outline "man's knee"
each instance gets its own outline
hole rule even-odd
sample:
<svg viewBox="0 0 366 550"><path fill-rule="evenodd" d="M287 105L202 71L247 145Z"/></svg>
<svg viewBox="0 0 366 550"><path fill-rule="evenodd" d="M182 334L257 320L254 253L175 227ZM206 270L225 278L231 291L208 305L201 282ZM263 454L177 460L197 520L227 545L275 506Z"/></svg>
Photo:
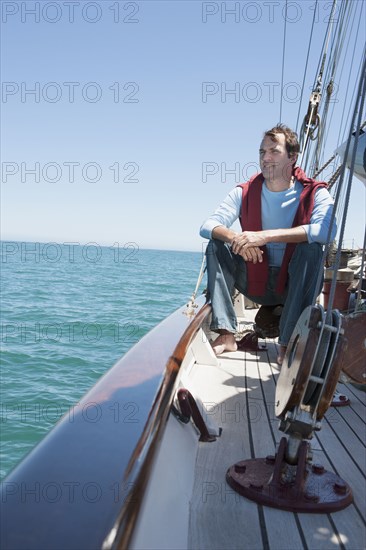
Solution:
<svg viewBox="0 0 366 550"><path fill-rule="evenodd" d="M224 242L218 239L211 239L208 244L206 248L206 256L215 254L216 255L221 252L226 245Z"/></svg>
<svg viewBox="0 0 366 550"><path fill-rule="evenodd" d="M291 260L289 267L289 292L288 299L293 299L295 289L295 295L300 297L299 292L301 293L302 301L307 301L312 298L315 292L319 292L322 285L322 278L319 278L319 271L321 268L322 259L323 255L322 250L322 246L318 243L299 243ZM319 289L316 288L319 284Z"/></svg>
<svg viewBox="0 0 366 550"><path fill-rule="evenodd" d="M304 242L302 243L298 243L295 250L294 254L290 262L311 262L315 269L317 263L322 259L322 246L318 243L312 243Z"/></svg>
<svg viewBox="0 0 366 550"><path fill-rule="evenodd" d="M224 242L217 239L211 239L207 245L206 254L206 260L208 266L214 265L218 262L220 265L228 267L231 272L235 263L233 256L228 245Z"/></svg>

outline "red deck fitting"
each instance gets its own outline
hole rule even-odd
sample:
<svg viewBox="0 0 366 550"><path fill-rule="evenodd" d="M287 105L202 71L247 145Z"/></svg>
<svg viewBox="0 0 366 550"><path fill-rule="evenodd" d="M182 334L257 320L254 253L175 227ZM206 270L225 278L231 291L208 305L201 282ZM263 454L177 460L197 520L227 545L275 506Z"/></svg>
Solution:
<svg viewBox="0 0 366 550"><path fill-rule="evenodd" d="M331 513L347 507L353 500L352 491L348 484L335 474L326 470L321 464L308 465L307 460L309 444L305 441L300 444L299 455L297 466L291 466L285 462L287 439L283 436L276 456L246 460L236 463L228 469L226 479L229 485L237 492L243 496L260 504L295 512L320 513Z"/></svg>

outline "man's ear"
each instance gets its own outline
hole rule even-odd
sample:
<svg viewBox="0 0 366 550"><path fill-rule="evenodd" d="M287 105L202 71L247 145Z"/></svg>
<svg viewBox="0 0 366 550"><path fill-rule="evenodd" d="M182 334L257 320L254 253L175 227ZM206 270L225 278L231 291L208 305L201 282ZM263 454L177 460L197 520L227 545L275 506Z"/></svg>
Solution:
<svg viewBox="0 0 366 550"><path fill-rule="evenodd" d="M297 153L293 153L289 155L289 157L293 165L295 165L297 161L298 155Z"/></svg>

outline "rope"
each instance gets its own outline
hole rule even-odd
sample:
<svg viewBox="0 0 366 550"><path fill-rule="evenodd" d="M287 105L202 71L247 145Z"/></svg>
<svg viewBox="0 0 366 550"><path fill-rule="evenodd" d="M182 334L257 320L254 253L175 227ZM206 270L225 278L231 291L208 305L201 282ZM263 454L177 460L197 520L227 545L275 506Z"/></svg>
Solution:
<svg viewBox="0 0 366 550"><path fill-rule="evenodd" d="M203 279L205 268L205 264L206 256L204 255L201 265L201 266L198 278L195 289L189 301L186 305L188 309L184 312L187 316L191 316L194 315L194 310L199 307L198 306L195 302L195 301L199 287Z"/></svg>
<svg viewBox="0 0 366 550"><path fill-rule="evenodd" d="M348 85L346 91L346 96L343 103L343 107L341 121L339 128L337 143L339 145L344 141L344 137L346 130L346 124L343 128L343 121L346 109L347 103L347 99L349 88ZM354 60L355 59L356 47L358 42L358 38L360 30L360 24L363 19L362 14L363 14L364 4L362 1L361 4L359 19L357 30L355 34L355 39L351 58ZM355 87L353 90L351 99L349 103L349 109L348 114L346 120L349 120L351 108L353 103L353 99L355 92ZM349 66L349 71L348 76L345 80L350 83L351 72L355 62L351 62ZM361 67L359 66L358 74L357 79L359 78L359 72ZM342 127L343 129L343 133L341 138ZM341 75L343 72L343 66L342 69ZM345 58L344 63L345 65Z"/></svg>
<svg viewBox="0 0 366 550"><path fill-rule="evenodd" d="M341 173L343 165L344 164L341 164L331 178L329 179L328 184L328 189L332 188L332 187L336 182Z"/></svg>
<svg viewBox="0 0 366 550"><path fill-rule="evenodd" d="M350 47L352 32L350 32L348 36L347 44L344 52L344 56L340 73L338 78L338 82L343 82L343 74L347 57L348 52ZM333 119L333 115L335 111L336 101L333 102L331 115L330 120L324 141L327 142L331 127L331 123ZM339 126L338 140L337 142L339 146L339 137L341 132L343 120L344 111L347 99L349 87L347 85L346 92L344 102L343 113L341 118L341 122ZM357 14L357 6L353 14L353 19L351 25L352 30L355 25L355 21ZM355 41L356 44L359 32L361 18L360 16ZM353 9L355 3L351 3L351 8ZM350 82L350 78L345 80L346 82ZM352 60L354 59L354 53L353 51ZM350 67L352 67L353 63L350 63ZM362 5L361 7L361 13L362 11Z"/></svg>
<svg viewBox="0 0 366 550"><path fill-rule="evenodd" d="M312 133L319 125L319 119L317 119L318 123L315 125L313 129L311 129L311 122L313 118L317 105L314 103L311 108L311 109L308 120L308 124L306 124L306 118L308 117L305 117L301 131L302 134L305 124L307 128L304 143L301 149L299 164L299 166L302 166L303 157L308 143L309 138L312 140L316 139L314 138Z"/></svg>
<svg viewBox="0 0 366 550"><path fill-rule="evenodd" d="M343 163L342 163L328 181L328 189L329 189L334 185L338 178L341 172L342 166L343 168ZM338 155L333 155L323 167L315 174L314 179L320 174L322 170L326 168L330 163ZM360 126L360 133L366 125L366 119ZM346 162L346 159L343 161Z"/></svg>
<svg viewBox="0 0 366 550"><path fill-rule="evenodd" d="M351 18L353 8L353 4L345 2L341 4L340 14L338 18L334 36L331 45L331 50L329 56L329 61L324 76L324 82L328 82L326 89L327 93L322 112L322 123L318 133L318 138L313 157L313 162L314 170L317 171L321 160L324 148L326 130L330 124L328 124L328 115L330 107L331 97L334 90L335 77L345 41ZM334 104L331 116L332 119L334 109Z"/></svg>
<svg viewBox="0 0 366 550"><path fill-rule="evenodd" d="M364 58L354 111L345 153L345 158L348 158L352 135L352 129L354 128L357 117L355 138L354 141L347 185L346 189L344 209L340 231L339 241L334 268L334 272L329 295L329 300L326 318L326 322L330 323L332 312L332 306L336 289L336 276L340 263L341 251L347 217L349 202L350 198L351 186L354 170L358 141L366 93L366 49L364 52ZM343 162L341 178L339 189L341 188L344 179L346 163ZM329 243L329 238L327 240Z"/></svg>
<svg viewBox="0 0 366 550"><path fill-rule="evenodd" d="M313 178L316 179L323 170L336 158L336 154L334 154L314 175Z"/></svg>
<svg viewBox="0 0 366 550"><path fill-rule="evenodd" d="M352 135L353 127L354 129L358 107L359 110L357 129L355 138L349 175L349 179L344 200L342 221L339 240L334 268L334 273L331 285L327 313L326 322L330 324L330 318L336 287L336 277L340 262L341 251L349 202L351 185L354 169L358 138L361 128L361 120L366 91L366 48L364 51L363 67L361 73L361 78L359 79L358 94L350 127L344 158L348 158ZM324 265L329 251L330 239L332 228L335 222L335 215L339 202L343 185L343 181L345 176L346 162L343 162L332 179L337 179L341 173L341 179L337 189L326 242L326 246L324 247L322 264ZM323 276L323 270L319 270L319 272L312 303L315 304Z"/></svg>
<svg viewBox="0 0 366 550"><path fill-rule="evenodd" d="M324 247L321 265L325 266L326 260L330 256L330 251L332 244L330 238L331 234L335 221L336 217L336 213L340 210L339 205L341 190L341 186L338 187L335 197L333 209L331 217L327 236L326 243ZM318 275L317 282L315 287L315 291L313 297L312 304L315 305L318 295L318 289L320 289L323 277L323 271L324 270L320 269ZM328 190L332 187L337 180L341 172L344 165L342 163L333 175L328 182Z"/></svg>
<svg viewBox="0 0 366 550"><path fill-rule="evenodd" d="M332 76L330 81L327 87L327 92L322 119L322 123L319 127L318 138L316 147L315 152L315 158L314 169L315 171L319 169L319 165L321 153L322 146L325 130L330 102L331 96L333 92L334 88L334 81Z"/></svg>
<svg viewBox="0 0 366 550"><path fill-rule="evenodd" d="M287 0L286 0L285 11L284 29L283 44L282 66L281 86L280 91L281 89L280 98L280 115L279 120L281 124L282 121L282 113L283 93L284 69L285 57L286 34L287 13Z"/></svg>
<svg viewBox="0 0 366 550"><path fill-rule="evenodd" d="M303 80L301 90L301 95L299 103L299 107L298 112L296 124L296 131L298 131L298 126L301 109L301 107L303 96L303 91L305 86L305 82L308 65L310 50L312 39L315 20L315 17L317 12L317 8L318 0L316 0L314 11L314 13L311 30L309 40L308 48L305 67L304 72Z"/></svg>
<svg viewBox="0 0 366 550"><path fill-rule="evenodd" d="M328 125L328 115L330 107L331 97L334 90L334 86L336 74L340 60L341 54L343 50L347 33L351 19L352 9L356 14L353 3L343 3L341 6L341 12L339 16L335 33L335 37L332 43L328 67L324 78L324 82L328 82L326 99L325 100L322 115L322 125L319 131L319 136L314 156L314 169L317 170L324 150L325 134L329 131L330 123ZM334 103L333 108L330 118L332 119L334 111Z"/></svg>
<svg viewBox="0 0 366 550"><path fill-rule="evenodd" d="M337 3L337 0L333 0L333 2L331 14L328 22L328 26L327 33L325 39L325 43L323 55L322 62L317 81L318 84L321 85L327 54L329 44L330 36L333 25L334 20L333 18Z"/></svg>
<svg viewBox="0 0 366 550"><path fill-rule="evenodd" d="M301 146L303 144L300 158L301 162L298 164L302 166L304 154L309 142L309 137L314 142L319 136L319 132L321 121L318 109L321 98L323 75L327 56L331 33L333 26L335 8L336 10L337 0L333 0L332 11L328 23L327 30L322 49L321 61L319 63L317 73L317 77L314 82L313 86L313 90L310 97L308 111L304 119L301 131L302 134L306 130L305 140L302 136L300 139ZM316 158L319 158L319 146L316 152ZM318 132L315 136L314 133L318 128ZM306 170L306 164L302 167Z"/></svg>

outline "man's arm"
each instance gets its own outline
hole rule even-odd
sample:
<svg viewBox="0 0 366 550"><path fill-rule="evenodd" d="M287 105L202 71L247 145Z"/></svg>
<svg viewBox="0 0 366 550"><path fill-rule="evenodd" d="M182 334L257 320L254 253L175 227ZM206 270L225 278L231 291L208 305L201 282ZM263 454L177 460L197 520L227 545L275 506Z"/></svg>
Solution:
<svg viewBox="0 0 366 550"><path fill-rule="evenodd" d="M259 247L254 245L246 246L238 245L237 243L242 241L244 235L248 235L252 232L237 233L229 229L224 226L218 226L213 229L212 233L212 237L216 239L221 240L227 243L231 244L234 253L242 256L245 261L252 261L253 263L262 262L263 260L263 251ZM255 235L258 233L253 233L251 234Z"/></svg>
<svg viewBox="0 0 366 550"><path fill-rule="evenodd" d="M293 227L295 228L281 229L274 229L258 231L257 232L247 231L237 234L232 239L231 243L233 252L236 254L240 254L246 261L262 262L262 258L263 252L260 248L271 242L299 243L308 241L307 234L303 226Z"/></svg>
<svg viewBox="0 0 366 550"><path fill-rule="evenodd" d="M333 200L326 189L321 188L316 191L314 208L309 225L294 227L296 228L271 229L255 232L245 232L237 235L232 241L232 248L234 253L241 253L241 255L252 247L262 247L271 242L297 243L304 242L318 242L322 244L326 242L331 220L333 205ZM335 220L331 232L331 240L334 239L337 230ZM257 253L258 262L260 260Z"/></svg>
<svg viewBox="0 0 366 550"><path fill-rule="evenodd" d="M307 241L307 234L303 226L299 226L293 228L264 230L255 232L251 231L246 231L237 235L232 241L233 249L234 253L238 253L238 250L243 247L248 248L252 246L262 247L271 242L299 243Z"/></svg>
<svg viewBox="0 0 366 550"><path fill-rule="evenodd" d="M200 229L200 235L204 238L208 239L215 238L221 238L219 237L214 237L213 233L214 229L222 226L225 228L230 228L234 222L238 219L240 213L241 203L241 197L242 191L240 187L238 187L233 189L210 217L205 220ZM228 239L224 242L230 242Z"/></svg>
<svg viewBox="0 0 366 550"><path fill-rule="evenodd" d="M221 225L220 226L216 226L212 231L212 238L220 240L227 243L231 244L234 238L239 235L238 233L225 226Z"/></svg>
<svg viewBox="0 0 366 550"><path fill-rule="evenodd" d="M331 227L333 207L333 200L327 189L321 188L316 191L314 207L309 225L305 227L308 237L308 243L317 242L324 245L327 241L328 235L330 232L330 236L329 240L332 241L336 237L337 229L336 219L334 218Z"/></svg>
<svg viewBox="0 0 366 550"><path fill-rule="evenodd" d="M203 238L213 238L231 244L235 238L241 234L234 231L229 228L239 216L241 205L242 191L239 186L231 191L212 216L207 219L201 227L200 233ZM252 247L248 250L243 250L237 253L243 257L245 261L252 261L255 263L258 261L262 261L262 256L263 252L257 247Z"/></svg>

